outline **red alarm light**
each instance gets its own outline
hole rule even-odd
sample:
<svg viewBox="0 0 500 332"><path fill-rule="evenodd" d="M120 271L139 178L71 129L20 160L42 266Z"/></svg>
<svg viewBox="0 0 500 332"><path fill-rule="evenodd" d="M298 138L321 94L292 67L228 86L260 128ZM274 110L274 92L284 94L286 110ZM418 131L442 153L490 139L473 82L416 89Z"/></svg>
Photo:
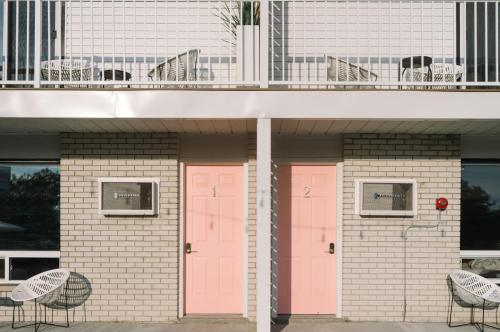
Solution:
<svg viewBox="0 0 500 332"><path fill-rule="evenodd" d="M448 200L446 198L442 197L441 197L437 199L436 200L436 209L441 210L446 210L448 206Z"/></svg>

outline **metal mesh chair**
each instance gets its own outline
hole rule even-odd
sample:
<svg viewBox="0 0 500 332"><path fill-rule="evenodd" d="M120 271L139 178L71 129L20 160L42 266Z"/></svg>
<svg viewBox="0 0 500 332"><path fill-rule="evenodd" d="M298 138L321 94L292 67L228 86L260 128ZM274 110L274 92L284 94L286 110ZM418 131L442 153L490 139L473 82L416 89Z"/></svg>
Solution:
<svg viewBox="0 0 500 332"><path fill-rule="evenodd" d="M175 57L173 57L155 67L155 68L149 71L148 76L152 81L195 81L197 78L197 64L200 51L196 49L192 49Z"/></svg>
<svg viewBox="0 0 500 332"><path fill-rule="evenodd" d="M36 332L42 323L43 322L37 322L38 317L37 313L39 304L47 305L57 300L66 284L67 279L69 278L70 272L62 269L54 269L36 275L20 283L12 292L10 297L12 301L19 302L34 301L35 305L35 322L32 324L17 327L14 325L15 321L15 310L13 310L13 315L12 328L17 328L35 325L35 330ZM69 326L68 315L66 328Z"/></svg>
<svg viewBox="0 0 500 332"><path fill-rule="evenodd" d="M351 83L362 82L372 82L377 81L378 75L370 71L359 66L337 58L331 56L327 56L327 80L330 81L347 82ZM350 86L356 86L355 85L348 85Z"/></svg>
<svg viewBox="0 0 500 332"><path fill-rule="evenodd" d="M74 309L78 307L83 306L85 322L86 320L86 314L85 303L90 296L92 292L92 287L90 281L83 275L75 272L71 272L69 277L67 281L66 280L66 285L60 293L59 297L54 301L45 305L45 307L55 310L64 310L73 309L73 321L75 313Z"/></svg>
<svg viewBox="0 0 500 332"><path fill-rule="evenodd" d="M59 60L41 61L41 77L42 81L62 81L70 83L74 83L75 85L63 85L66 87L80 87L82 84L75 84L76 83L83 81L92 81L92 69L91 65L87 60L71 59L61 59ZM87 86L84 83L83 86Z"/></svg>
<svg viewBox="0 0 500 332"><path fill-rule="evenodd" d="M489 326L497 329L500 327L489 325L484 323L484 311L493 309L496 310L496 314L498 314L498 308L500 304L500 287L487 279L468 271L458 270L448 274L450 295L449 310L447 320L448 327L453 327L472 324L472 325L476 325L474 318L474 309L478 308L482 309L482 321L479 326L481 331L484 331L484 326ZM470 323L452 326L452 318L453 304L454 302L463 307L471 307ZM498 318L495 323L498 324Z"/></svg>
<svg viewBox="0 0 500 332"><path fill-rule="evenodd" d="M449 63L441 64L443 63L433 64L435 63L429 65L430 71L426 67L422 68L410 68L406 69L404 73L402 78L404 82L444 82L453 83L462 81L463 70L463 66L459 65L454 65ZM433 89L446 89L453 88L453 86L438 85L440 86L432 86ZM420 88L426 88L425 86Z"/></svg>

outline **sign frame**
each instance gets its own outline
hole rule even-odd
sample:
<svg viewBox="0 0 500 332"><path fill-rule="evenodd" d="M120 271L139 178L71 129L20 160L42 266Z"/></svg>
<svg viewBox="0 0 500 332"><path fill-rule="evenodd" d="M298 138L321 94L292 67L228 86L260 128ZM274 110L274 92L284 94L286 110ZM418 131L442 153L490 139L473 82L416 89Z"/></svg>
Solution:
<svg viewBox="0 0 500 332"><path fill-rule="evenodd" d="M158 214L159 188L160 180L157 178L135 177L107 177L105 178L98 178L98 208L99 214L111 216L115 215L136 216L153 216ZM106 183L146 183L151 184L152 188L152 204L151 209L143 209L139 210L127 209L103 209L102 202L102 186Z"/></svg>
<svg viewBox="0 0 500 332"><path fill-rule="evenodd" d="M355 179L355 214L362 216L386 216L393 217L397 216L406 217L412 217L417 216L418 200L417 179L386 178L388 179L374 178L366 178L364 179ZM363 185L367 183L394 184L412 184L412 210L367 210L363 209Z"/></svg>

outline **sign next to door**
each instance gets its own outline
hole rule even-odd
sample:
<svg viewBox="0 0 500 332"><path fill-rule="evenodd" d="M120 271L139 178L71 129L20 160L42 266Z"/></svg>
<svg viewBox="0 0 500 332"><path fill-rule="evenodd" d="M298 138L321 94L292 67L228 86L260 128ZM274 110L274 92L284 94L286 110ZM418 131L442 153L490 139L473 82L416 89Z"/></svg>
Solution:
<svg viewBox="0 0 500 332"><path fill-rule="evenodd" d="M356 196L355 205L356 213L362 216L415 216L417 213L417 185L416 180L412 179L359 179L355 181L355 190Z"/></svg>

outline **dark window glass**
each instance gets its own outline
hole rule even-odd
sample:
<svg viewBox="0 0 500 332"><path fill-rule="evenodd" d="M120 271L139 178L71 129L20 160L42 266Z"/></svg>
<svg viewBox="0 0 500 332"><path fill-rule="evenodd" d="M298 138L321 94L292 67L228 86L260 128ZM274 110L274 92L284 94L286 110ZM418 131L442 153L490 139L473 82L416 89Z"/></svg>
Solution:
<svg viewBox="0 0 500 332"><path fill-rule="evenodd" d="M10 267L9 280L24 280L42 272L47 271L53 269L57 269L59 266L59 258L10 258Z"/></svg>
<svg viewBox="0 0 500 332"><path fill-rule="evenodd" d="M478 274L486 278L495 279L500 279L500 259L492 258L476 258L474 259L462 259L462 269Z"/></svg>
<svg viewBox="0 0 500 332"><path fill-rule="evenodd" d="M1 258L0 261L0 279L5 279L5 259Z"/></svg>
<svg viewBox="0 0 500 332"><path fill-rule="evenodd" d="M59 165L55 164L23 163L0 163L0 239L0 250L59 250L60 243L59 239L60 231L59 223L60 217L59 205L60 205Z"/></svg>
<svg viewBox="0 0 500 332"><path fill-rule="evenodd" d="M500 250L500 161L497 163L481 163L463 162L462 167L461 208L461 250Z"/></svg>

